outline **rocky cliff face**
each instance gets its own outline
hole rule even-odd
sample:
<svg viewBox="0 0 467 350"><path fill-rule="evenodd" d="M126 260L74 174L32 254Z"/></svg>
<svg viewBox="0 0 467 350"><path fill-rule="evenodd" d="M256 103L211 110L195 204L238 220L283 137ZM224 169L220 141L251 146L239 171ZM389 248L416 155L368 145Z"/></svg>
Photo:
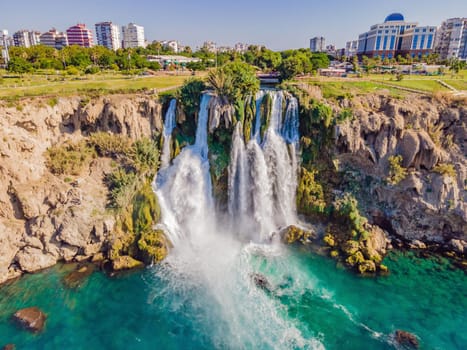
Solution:
<svg viewBox="0 0 467 350"><path fill-rule="evenodd" d="M344 106L353 109L354 119L335 126L335 142L337 158L348 171L347 181L359 184L359 196L367 209L367 216L392 234L411 241L416 240L450 245L461 254L466 249L467 231L467 163L466 159L467 145L467 107L461 103L442 103L427 97L413 96L402 100L383 96L370 95L365 97L355 98ZM407 169L407 174L403 180L393 186L385 181L389 171L389 157L397 155L403 156L401 166Z"/></svg>
<svg viewBox="0 0 467 350"><path fill-rule="evenodd" d="M134 140L162 130L161 105L147 96L125 95L112 96L84 100L77 97L63 98L56 100L34 99L17 102L16 106L10 106L6 102L0 103L0 198L0 283L26 272L32 272L52 265L61 260L68 261L89 259L105 249L106 239L113 229L114 217L106 211L107 191L103 181L103 175L111 170L111 159L97 158L91 161L89 167L78 176L69 177L52 175L46 166L45 153L48 147L70 141L77 141L93 132L102 131L127 135Z"/></svg>

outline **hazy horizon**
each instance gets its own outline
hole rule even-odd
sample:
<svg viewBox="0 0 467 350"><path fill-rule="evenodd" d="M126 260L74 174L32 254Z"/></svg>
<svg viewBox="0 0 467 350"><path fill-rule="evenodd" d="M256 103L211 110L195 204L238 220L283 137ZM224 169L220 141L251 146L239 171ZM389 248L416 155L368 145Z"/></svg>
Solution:
<svg viewBox="0 0 467 350"><path fill-rule="evenodd" d="M421 25L439 25L443 20L453 17L467 17L467 1L457 0L446 0L441 3L430 0L394 0L387 2L364 0L356 0L351 4L344 0L336 0L332 3L312 0L294 0L286 2L273 0L223 2L208 0L187 3L181 0L163 1L154 1L142 0L138 3L133 1L115 1L103 0L96 3L90 0L81 0L78 7L64 5L63 1L53 0L32 1L24 0L19 7L16 2L9 2L1 5L0 22L0 29L7 29L11 35L19 29L46 31L53 27L63 31L77 23L84 23L94 32L96 22L111 21L121 26L131 22L144 26L146 39L150 40L177 40L183 45L190 45L193 49L202 45L204 41L214 41L220 46L232 46L237 42L266 45L269 49L280 50L291 48L308 47L310 38L316 36L324 36L327 44L334 44L338 48L344 47L347 41L357 39L359 34L368 30L371 25L383 22L387 15L394 12L401 12L407 21L417 22Z"/></svg>

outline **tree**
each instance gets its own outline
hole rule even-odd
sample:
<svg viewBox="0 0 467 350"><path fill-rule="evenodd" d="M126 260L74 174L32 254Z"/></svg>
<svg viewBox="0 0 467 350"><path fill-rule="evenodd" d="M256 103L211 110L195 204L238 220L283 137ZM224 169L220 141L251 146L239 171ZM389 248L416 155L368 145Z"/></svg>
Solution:
<svg viewBox="0 0 467 350"><path fill-rule="evenodd" d="M25 59L21 57L12 57L9 62L7 68L8 71L21 74L30 72L34 69L33 68L32 64L30 63Z"/></svg>
<svg viewBox="0 0 467 350"><path fill-rule="evenodd" d="M233 102L255 94L259 89L259 81L256 76L254 68L243 62L237 61L229 63L222 67L215 70L211 71L208 77L208 83L215 91L217 95L225 97L231 102Z"/></svg>
<svg viewBox="0 0 467 350"><path fill-rule="evenodd" d="M302 60L301 60L296 56L290 56L282 61L282 63L280 67L280 72L282 76L282 78L287 80L292 78L297 75L303 71L303 65Z"/></svg>
<svg viewBox="0 0 467 350"><path fill-rule="evenodd" d="M449 68L453 74L458 74L460 70L464 69L466 64L466 63L456 58L451 58L449 61L448 66L449 64Z"/></svg>

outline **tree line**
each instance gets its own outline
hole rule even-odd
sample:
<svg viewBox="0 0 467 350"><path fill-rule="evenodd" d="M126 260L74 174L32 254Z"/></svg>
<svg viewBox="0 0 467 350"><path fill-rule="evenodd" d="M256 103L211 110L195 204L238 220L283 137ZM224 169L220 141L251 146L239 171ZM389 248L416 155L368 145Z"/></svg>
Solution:
<svg viewBox="0 0 467 350"><path fill-rule="evenodd" d="M128 72L133 72L146 69L158 70L162 68L175 70L176 66L161 67L158 62L151 62L147 60L147 55L175 54L169 49L165 48L159 43L153 43L144 48L110 50L101 46L86 48L74 45L65 47L60 50L42 45L33 46L29 48L19 47L10 47L10 59L7 69L11 72L20 74L37 72L39 70L55 70L64 71L70 74L86 73L91 74L106 70ZM199 62L191 62L186 65L187 70L205 70L212 67L220 67L230 62L238 61L247 63L264 72L280 72L283 78L287 79L299 74L306 74L315 72L320 68L324 68L329 65L330 57L324 53L311 53L308 49L288 50L280 52L276 52L261 46L251 45L243 54L234 50L216 53L203 48L193 52L189 46L176 55L198 58Z"/></svg>

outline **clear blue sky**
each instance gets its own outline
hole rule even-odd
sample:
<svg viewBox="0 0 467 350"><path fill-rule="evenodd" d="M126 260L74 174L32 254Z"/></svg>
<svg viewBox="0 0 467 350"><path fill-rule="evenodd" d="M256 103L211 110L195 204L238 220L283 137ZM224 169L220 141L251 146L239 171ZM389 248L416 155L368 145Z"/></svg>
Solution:
<svg viewBox="0 0 467 350"><path fill-rule="evenodd" d="M370 25L382 22L388 13L401 12L407 21L415 21L423 25L439 25L443 19L454 17L467 17L467 0L295 0L109 0L2 0L0 6L0 29L8 29L10 33L20 29L31 29L45 31L53 27L63 30L78 22L84 23L94 31L94 23L110 20L120 25L133 22L144 26L147 39L154 40L175 39L194 48L201 45L206 40L212 40L221 45L232 45L238 42L261 44L275 50L290 48L308 47L309 38L315 36L324 36L328 44L333 43L338 47L343 47L348 40L357 39L358 34L368 30Z"/></svg>

